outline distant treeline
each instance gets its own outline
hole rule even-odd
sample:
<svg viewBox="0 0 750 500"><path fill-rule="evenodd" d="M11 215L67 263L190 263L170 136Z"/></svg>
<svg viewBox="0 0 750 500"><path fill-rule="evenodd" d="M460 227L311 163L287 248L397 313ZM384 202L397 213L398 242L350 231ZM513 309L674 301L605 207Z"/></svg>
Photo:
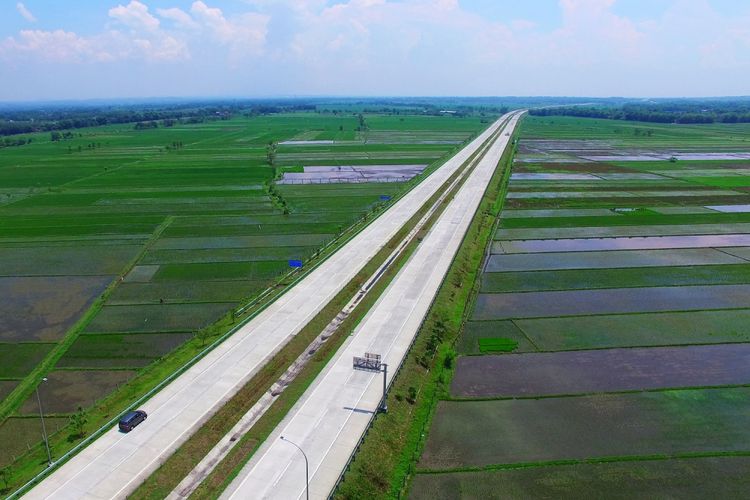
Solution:
<svg viewBox="0 0 750 500"><path fill-rule="evenodd" d="M630 103L615 107L601 106L571 106L543 108L530 110L530 115L541 116L567 116L662 123L690 124L725 123L750 123L750 104L747 100L735 101L703 101L686 100L682 101L671 101L652 103Z"/></svg>
<svg viewBox="0 0 750 500"><path fill-rule="evenodd" d="M0 137L38 132L61 132L88 127L116 124L131 124L137 130L172 126L179 123L199 123L210 120L228 119L234 116L253 116L292 112L311 112L337 114L379 113L384 114L418 114L437 115L443 113L458 117L473 115L487 116L505 112L509 109L539 105L560 104L570 104L582 102L580 98L537 97L533 98L503 97L392 97L345 98L340 97L296 98L189 100L172 99L168 100L94 101L46 103L0 103ZM58 140L67 138L59 134Z"/></svg>
<svg viewBox="0 0 750 500"><path fill-rule="evenodd" d="M0 137L39 132L63 132L87 127L117 124L130 124L137 129L147 129L187 123L200 123L211 120L224 120L236 116L254 116L290 112L309 112L356 115L360 113L447 115L456 117L480 115L483 120L515 108L531 108L531 114L539 116L562 115L664 123L729 123L750 122L750 98L668 99L637 100L625 98L535 97L366 97L310 97L300 98L185 100L102 101L47 103L0 103Z"/></svg>
<svg viewBox="0 0 750 500"><path fill-rule="evenodd" d="M210 120L227 119L236 114L256 115L315 109L315 105L293 102L276 104L270 103L213 103L206 105L195 104L158 107L147 105L136 105L115 107L109 106L98 107L94 106L15 109L5 109L0 112L0 136L5 136L38 132L62 131L104 125L133 123L140 124L137 128L149 128L157 126L157 121L167 127L179 123L198 123Z"/></svg>
<svg viewBox="0 0 750 500"><path fill-rule="evenodd" d="M25 137L9 138L8 137L0 139L0 148L19 146L32 143L33 139L32 137Z"/></svg>

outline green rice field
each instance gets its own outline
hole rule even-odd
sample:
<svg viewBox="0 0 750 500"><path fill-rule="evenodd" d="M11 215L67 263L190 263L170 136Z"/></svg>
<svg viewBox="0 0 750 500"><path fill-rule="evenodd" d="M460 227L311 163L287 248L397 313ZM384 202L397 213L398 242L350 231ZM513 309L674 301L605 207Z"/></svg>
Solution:
<svg viewBox="0 0 750 500"><path fill-rule="evenodd" d="M49 380L40 386L45 414L64 423L79 406L85 410L138 377L146 369L207 329L272 286L281 289L289 282L290 260L308 261L324 247L417 182L372 182L357 184L275 185L284 171L300 171L307 165L423 165L433 169L489 123L477 114L460 117L365 113L366 129L362 129L358 114L342 111L333 113L304 112L235 117L137 130L132 123L78 129L62 140L52 141L49 133L32 134L33 143L1 150L0 157L0 370L2 467L42 441L26 417L40 411L33 391L42 375Z"/></svg>

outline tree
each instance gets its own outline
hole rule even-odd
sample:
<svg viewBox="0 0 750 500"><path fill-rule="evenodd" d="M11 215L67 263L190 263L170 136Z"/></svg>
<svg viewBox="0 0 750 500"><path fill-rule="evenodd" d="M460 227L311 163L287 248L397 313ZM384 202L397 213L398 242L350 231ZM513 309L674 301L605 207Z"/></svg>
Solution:
<svg viewBox="0 0 750 500"><path fill-rule="evenodd" d="M417 395L417 391L415 387L411 386L407 389L407 400L410 404L414 404L416 400Z"/></svg>
<svg viewBox="0 0 750 500"><path fill-rule="evenodd" d="M60 141L62 136L61 136L60 132L56 131L52 131L50 135L51 141L55 142Z"/></svg>
<svg viewBox="0 0 750 500"><path fill-rule="evenodd" d="M83 408L79 406L76 412L70 418L70 422L73 427L76 437L81 438L85 435L85 427L88 422L88 418Z"/></svg>
<svg viewBox="0 0 750 500"><path fill-rule="evenodd" d="M201 342L201 347L205 347L206 344L211 334L211 333L208 327L207 327L199 330L198 329L197 335L199 339Z"/></svg>
<svg viewBox="0 0 750 500"><path fill-rule="evenodd" d="M269 165L274 166L276 157L276 150L277 146L276 142L272 141L270 141L267 146L267 161Z"/></svg>

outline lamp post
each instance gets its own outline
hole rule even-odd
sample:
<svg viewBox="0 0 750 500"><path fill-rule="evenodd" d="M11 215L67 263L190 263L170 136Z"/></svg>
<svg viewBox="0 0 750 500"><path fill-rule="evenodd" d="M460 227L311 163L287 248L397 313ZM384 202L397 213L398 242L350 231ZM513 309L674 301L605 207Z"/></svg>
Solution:
<svg viewBox="0 0 750 500"><path fill-rule="evenodd" d="M306 487L306 500L309 500L309 466L308 459L305 453L300 446L282 436L281 435L280 439L291 444L297 448L302 454L305 460L305 465Z"/></svg>
<svg viewBox="0 0 750 500"><path fill-rule="evenodd" d="M46 428L43 415L43 410L40 396L39 391L39 386L41 383L36 386L36 394L38 402L41 422L43 434L48 460L48 467L52 467L52 462L51 455ZM48 380L45 376L40 382L45 382Z"/></svg>

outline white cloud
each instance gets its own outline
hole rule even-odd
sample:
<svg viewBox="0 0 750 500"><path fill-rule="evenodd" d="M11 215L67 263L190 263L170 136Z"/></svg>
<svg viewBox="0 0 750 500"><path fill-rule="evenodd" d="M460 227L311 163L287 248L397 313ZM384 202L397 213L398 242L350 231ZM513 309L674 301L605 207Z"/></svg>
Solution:
<svg viewBox="0 0 750 500"><path fill-rule="evenodd" d="M154 31L159 29L160 22L157 18L150 14L146 5L136 0L132 0L127 6L119 5L109 10L108 14L110 17L135 30L139 30Z"/></svg>
<svg viewBox="0 0 750 500"><path fill-rule="evenodd" d="M93 40L79 36L75 33L62 30L49 31L35 30L22 30L17 38L11 37L5 40L0 46L0 54L16 53L20 55L32 54L45 61L66 63L71 62L80 62L85 60L94 61L111 61L113 57L109 52L99 49Z"/></svg>
<svg viewBox="0 0 750 500"><path fill-rule="evenodd" d="M232 19L227 19L220 8L210 7L202 1L194 1L190 10L194 20L216 41L231 48L231 56L236 57L247 54L260 54L264 45L268 28L269 16L255 12L248 12Z"/></svg>
<svg viewBox="0 0 750 500"><path fill-rule="evenodd" d="M0 56L5 59L79 62L126 61L159 62L193 60L179 69L188 73L194 70L196 88L221 91L231 84L234 92L263 93L446 94L561 93L594 95L648 93L648 89L671 81L675 93L690 93L681 86L699 88L723 78L739 89L750 76L750 6L743 16L722 14L706 0L665 0L665 9L636 18L621 13L626 0L557 0L559 22L551 28L548 20L528 15L523 20L504 15L498 6L495 17L482 16L458 0L352 0L334 3L329 0L245 0L245 7L219 8L219 0L192 0L190 7L149 9L149 0L118 0L122 3L108 10L110 22L94 35L80 36L67 30L20 32L0 43ZM133 78L149 74L133 71ZM733 68L738 75L726 78Z"/></svg>
<svg viewBox="0 0 750 500"><path fill-rule="evenodd" d="M172 21L178 26L182 28L188 28L193 29L198 27L198 25L189 14L178 8L163 9L159 8L155 10L159 16Z"/></svg>
<svg viewBox="0 0 750 500"><path fill-rule="evenodd" d="M163 36L156 40L144 39L137 39L133 40L133 44L140 52L143 57L149 61L177 61L190 58L186 43L171 36Z"/></svg>
<svg viewBox="0 0 750 500"><path fill-rule="evenodd" d="M37 20L35 16L31 12L21 1L16 4L16 9L23 18L32 23L35 23Z"/></svg>
<svg viewBox="0 0 750 500"><path fill-rule="evenodd" d="M106 63L127 60L143 60L149 62L171 62L189 59L190 55L186 42L164 33L151 34L147 37L128 34L115 30L108 31L88 37L61 30L48 31L38 30L22 30L17 37L9 37L0 44L0 57L7 60L33 58L41 61L57 63Z"/></svg>

